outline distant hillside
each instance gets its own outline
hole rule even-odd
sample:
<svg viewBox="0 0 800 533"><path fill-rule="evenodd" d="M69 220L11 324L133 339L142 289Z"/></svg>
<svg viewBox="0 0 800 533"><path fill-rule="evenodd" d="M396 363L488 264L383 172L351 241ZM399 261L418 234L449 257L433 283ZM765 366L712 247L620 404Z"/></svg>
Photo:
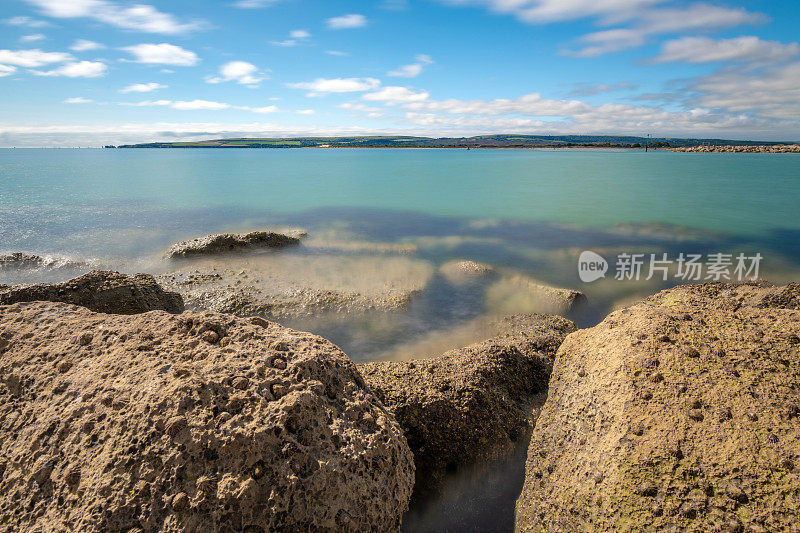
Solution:
<svg viewBox="0 0 800 533"><path fill-rule="evenodd" d="M644 147L645 143L654 148L697 146L724 146L728 145L751 146L786 144L790 143L717 139L654 138L628 136L601 136L579 135L544 136L499 134L457 138L437 138L406 136L305 137L289 138L246 138L222 139L188 142L149 143L117 146L120 148L302 148L319 147L342 148L352 147L371 148L521 148L544 147L602 147L635 148ZM106 148L118 148L110 145Z"/></svg>

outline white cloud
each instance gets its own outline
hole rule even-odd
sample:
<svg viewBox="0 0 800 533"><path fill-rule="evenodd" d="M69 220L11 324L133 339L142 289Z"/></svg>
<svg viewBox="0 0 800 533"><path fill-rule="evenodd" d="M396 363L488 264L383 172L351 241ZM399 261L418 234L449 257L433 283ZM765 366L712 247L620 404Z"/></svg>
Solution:
<svg viewBox="0 0 800 533"><path fill-rule="evenodd" d="M495 12L513 15L521 21L529 23L544 23L597 16L614 16L620 13L630 12L659 3L665 0L442 0L446 3L453 5L483 5Z"/></svg>
<svg viewBox="0 0 800 533"><path fill-rule="evenodd" d="M272 44L277 46L288 47L296 46L300 44L311 37L311 33L306 30L298 29L296 30L292 30L289 34L290 38L282 41L272 41L271 45Z"/></svg>
<svg viewBox="0 0 800 533"><path fill-rule="evenodd" d="M326 54L334 56L342 57L350 55L345 52L336 50L326 50L325 53Z"/></svg>
<svg viewBox="0 0 800 533"><path fill-rule="evenodd" d="M290 83L286 85L292 88L309 90L308 96L317 96L328 93L362 92L377 88L380 84L380 80L373 78L338 78L332 79L318 78L311 82Z"/></svg>
<svg viewBox="0 0 800 533"><path fill-rule="evenodd" d="M47 71L30 70L33 73L40 76L79 78L90 78L101 77L105 75L107 71L107 67L103 62L82 61L77 62L69 62L55 69Z"/></svg>
<svg viewBox="0 0 800 533"><path fill-rule="evenodd" d="M297 110L296 113L296 114L305 115L313 115L317 112L313 109L305 109L301 110Z"/></svg>
<svg viewBox="0 0 800 533"><path fill-rule="evenodd" d="M365 16L360 14L349 14L327 19L326 23L329 29L345 29L358 28L366 26L367 20Z"/></svg>
<svg viewBox="0 0 800 533"><path fill-rule="evenodd" d="M0 64L0 77L3 77L8 76L14 74L17 70L16 66L6 65Z"/></svg>
<svg viewBox="0 0 800 533"><path fill-rule="evenodd" d="M620 82L612 84L599 84L579 83L581 82L575 84L575 88L569 92L569 96L574 97L582 97L598 95L598 94L623 90L631 90L635 88L633 85L627 82Z"/></svg>
<svg viewBox="0 0 800 533"><path fill-rule="evenodd" d="M83 104L92 103L93 101L92 99L88 99L83 97L71 97L73 98L68 98L63 101L63 103L70 104Z"/></svg>
<svg viewBox="0 0 800 533"><path fill-rule="evenodd" d="M172 103L171 105L174 109L183 110L216 110L227 109L231 107L230 104L212 101L196 99L191 101L177 101Z"/></svg>
<svg viewBox="0 0 800 533"><path fill-rule="evenodd" d="M122 5L106 0L25 0L37 7L45 15L57 18L90 18L119 28L151 33L172 34L178 34L202 28L204 23L197 21L181 23L172 15L158 11L154 6L144 4Z"/></svg>
<svg viewBox="0 0 800 533"><path fill-rule="evenodd" d="M800 62L794 62L785 65L762 69L755 73L741 69L727 69L698 79L690 89L701 93L696 100L699 105L712 108L721 108L735 112L754 112L760 115L774 118L800 120Z"/></svg>
<svg viewBox="0 0 800 533"><path fill-rule="evenodd" d="M124 106L140 107L161 106L170 106L174 103L170 100L144 100L146 101L132 102L120 102L119 105Z"/></svg>
<svg viewBox="0 0 800 533"><path fill-rule="evenodd" d="M77 39L70 47L71 50L80 52L81 51L88 51L102 49L106 47L99 43L92 41L84 39Z"/></svg>
<svg viewBox="0 0 800 533"><path fill-rule="evenodd" d="M514 16L523 23L540 24L587 18L594 19L598 25L607 27L625 23L628 27L619 27L588 34L578 40L583 46L577 50L565 50L563 54L579 57L593 57L643 45L654 35L692 31L702 31L763 22L767 18L763 15L749 12L743 9L731 8L701 2L673 7L663 6L678 3L670 0L439 0L450 5L482 5L495 12Z"/></svg>
<svg viewBox="0 0 800 533"><path fill-rule="evenodd" d="M69 53L56 52L44 52L38 49L22 50L13 51L4 49L0 51L0 64L7 64L30 68L43 66L43 65L67 61L74 58Z"/></svg>
<svg viewBox="0 0 800 533"><path fill-rule="evenodd" d="M617 19L627 18L633 21L631 27L609 29L588 34L579 39L584 48L577 50L565 50L563 54L578 57L595 57L604 54L642 46L650 38L657 35L693 31L703 32L721 28L735 27L746 24L757 24L767 20L764 15L741 10L701 3L696 3L680 9L658 8L647 10L640 13L618 14Z"/></svg>
<svg viewBox="0 0 800 533"><path fill-rule="evenodd" d="M424 91L416 92L405 87L389 86L383 88L377 92L365 94L362 98L368 101L377 101L392 105L427 101L430 96L428 92Z"/></svg>
<svg viewBox="0 0 800 533"><path fill-rule="evenodd" d="M46 35L40 33L39 34L35 34L25 35L20 38L20 42L27 43L39 41L46 39Z"/></svg>
<svg viewBox="0 0 800 533"><path fill-rule="evenodd" d="M729 61L732 62L757 63L768 63L779 62L791 59L800 55L800 45L796 43L783 43L776 41L764 41L754 36L745 36L736 38L716 40L704 37L686 37L669 41L663 44L660 55L653 60L657 63L674 62L703 63Z"/></svg>
<svg viewBox="0 0 800 533"><path fill-rule="evenodd" d="M269 6L277 2L279 0L237 0L233 5L240 8L260 8Z"/></svg>
<svg viewBox="0 0 800 533"><path fill-rule="evenodd" d="M219 70L220 76L210 77L206 78L207 83L213 83L213 84L231 81L251 87L257 87L261 81L268 77L260 73L258 67L250 63L242 61L231 61L221 66Z"/></svg>
<svg viewBox="0 0 800 533"><path fill-rule="evenodd" d="M423 54L415 56L415 63L402 66L395 70L389 72L387 75L395 77L405 77L410 78L415 77L421 74L425 66L433 63L434 62L430 56Z"/></svg>
<svg viewBox="0 0 800 533"><path fill-rule="evenodd" d="M121 48L130 53L135 57L134 61L139 63L152 64L158 64L178 66L193 66L199 63L200 59L195 53L178 46L166 43L158 44L141 44Z"/></svg>
<svg viewBox="0 0 800 533"><path fill-rule="evenodd" d="M31 18L27 16L16 16L8 19L4 19L3 23L10 25L26 27L33 28L39 28L51 26L48 22Z"/></svg>
<svg viewBox="0 0 800 533"><path fill-rule="evenodd" d="M260 114L266 114L280 112L279 108L273 105L260 107L238 106L227 103L197 99L189 101L155 100L148 100L136 102L121 102L118 104L122 106L145 107L169 107L173 109L184 111L211 110L226 110L226 109L247 111Z"/></svg>
<svg viewBox="0 0 800 533"><path fill-rule="evenodd" d="M133 84L125 87L119 90L119 92L124 94L134 92L143 93L150 92L168 87L165 85L153 82L150 83L143 83Z"/></svg>

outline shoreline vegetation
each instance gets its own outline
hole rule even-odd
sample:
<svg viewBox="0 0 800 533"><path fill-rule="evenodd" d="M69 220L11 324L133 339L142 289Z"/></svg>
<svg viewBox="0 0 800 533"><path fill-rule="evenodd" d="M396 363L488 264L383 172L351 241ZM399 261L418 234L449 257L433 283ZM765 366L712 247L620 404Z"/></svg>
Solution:
<svg viewBox="0 0 800 533"><path fill-rule="evenodd" d="M800 152L800 145L794 142L752 141L700 138L672 138L660 137L568 135L560 136L508 135L503 134L456 138L438 138L407 136L304 137L288 138L246 138L216 139L191 142L160 142L120 145L106 145L105 148L450 148L470 149L491 148L525 149L540 148L602 148L625 149L670 149L676 151L715 152L756 152L760 153L789 152Z"/></svg>

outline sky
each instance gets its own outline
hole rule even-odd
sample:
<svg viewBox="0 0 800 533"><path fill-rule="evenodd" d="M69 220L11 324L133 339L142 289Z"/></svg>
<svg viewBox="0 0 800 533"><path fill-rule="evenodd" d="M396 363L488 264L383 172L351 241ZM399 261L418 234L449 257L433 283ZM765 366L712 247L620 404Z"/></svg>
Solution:
<svg viewBox="0 0 800 533"><path fill-rule="evenodd" d="M796 0L358 0L144 0L140 3L114 0L3 0L0 10L0 146L80 146L210 138L388 134L439 136L464 136L495 133L640 135L800 141L800 2Z"/></svg>

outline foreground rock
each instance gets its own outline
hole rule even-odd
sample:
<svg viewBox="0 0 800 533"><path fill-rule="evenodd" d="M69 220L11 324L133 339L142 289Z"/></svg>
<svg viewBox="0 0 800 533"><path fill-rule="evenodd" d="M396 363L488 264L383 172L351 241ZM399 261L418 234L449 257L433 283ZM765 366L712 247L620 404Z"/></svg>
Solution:
<svg viewBox="0 0 800 533"><path fill-rule="evenodd" d="M635 306L612 313L598 326L569 335L558 351L547 400L533 434L528 455L525 486L517 503L517 531L795 531L800 512L800 284L778 287L714 283L666 290Z"/></svg>
<svg viewBox="0 0 800 533"><path fill-rule="evenodd" d="M287 235L279 233L264 231L256 231L245 234L214 234L199 238L180 242L172 245L166 254L166 258L174 258L213 254L255 248L281 248L300 244L300 235Z"/></svg>
<svg viewBox="0 0 800 533"><path fill-rule="evenodd" d="M500 458L509 450L515 441L529 434L534 395L546 391L554 354L566 335L576 329L570 320L555 316L527 315L507 318L502 325L504 333L486 341L446 353L440 357L406 362L375 362L358 365L367 384L394 412L414 453L417 470L416 492L434 489L446 472L477 461Z"/></svg>
<svg viewBox="0 0 800 533"><path fill-rule="evenodd" d="M164 291L150 274L127 275L111 271L96 270L58 284L45 283L12 285L0 285L0 306L21 302L38 301L63 302L85 307L96 312L119 314L135 314L155 310L162 310L172 313L181 313L184 309L183 300L178 293Z"/></svg>
<svg viewBox="0 0 800 533"><path fill-rule="evenodd" d="M0 455L0 521L14 531L396 531L409 499L414 477L413 458L394 416L363 388L363 381L352 362L329 341L256 318L251 321L218 314L188 312L178 316L157 312L131 316L97 314L71 305L39 302L0 307Z"/></svg>
<svg viewBox="0 0 800 533"><path fill-rule="evenodd" d="M210 260L194 262L169 274L158 276L158 280L164 287L182 294L188 308L210 310L245 316L257 315L275 318L307 316L328 313L340 314L395 310L405 308L413 298L425 288L432 276L433 270L429 263L405 257L271 255L267 256L246 256L227 259L223 262Z"/></svg>

